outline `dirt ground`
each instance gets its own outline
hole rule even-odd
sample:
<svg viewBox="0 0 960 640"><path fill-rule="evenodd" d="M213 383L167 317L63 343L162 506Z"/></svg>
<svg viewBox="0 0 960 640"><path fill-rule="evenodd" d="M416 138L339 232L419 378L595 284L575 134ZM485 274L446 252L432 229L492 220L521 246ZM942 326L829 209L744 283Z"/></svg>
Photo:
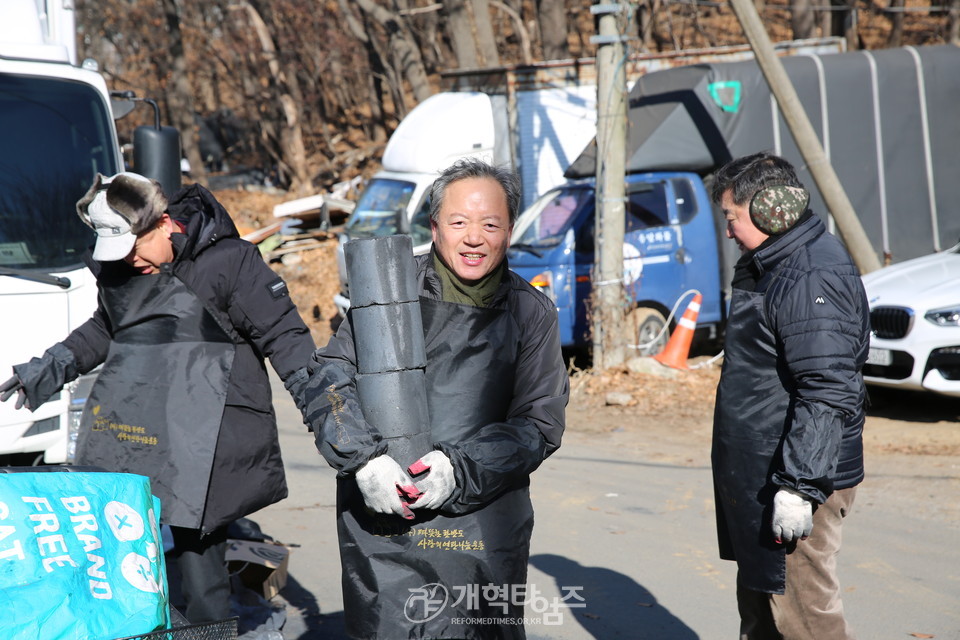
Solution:
<svg viewBox="0 0 960 640"><path fill-rule="evenodd" d="M635 447L679 463L696 464L709 463L709 445L716 388L721 364L704 355L690 361L691 370L679 371L660 366L648 374L625 367L604 371L580 370L571 365L571 400L568 409L568 429L586 435L615 437L623 446ZM924 456L931 464L952 466L952 475L960 472L960 401L930 394L870 388L871 405L865 430L865 447L868 458L899 455ZM323 241L319 248L288 254L282 260L269 263L286 281L293 297L318 346L324 345L339 323L332 299L339 287L335 256L336 240ZM285 195L235 190L216 193L243 233L273 222L272 206L287 199ZM943 461L956 456L957 461Z"/></svg>

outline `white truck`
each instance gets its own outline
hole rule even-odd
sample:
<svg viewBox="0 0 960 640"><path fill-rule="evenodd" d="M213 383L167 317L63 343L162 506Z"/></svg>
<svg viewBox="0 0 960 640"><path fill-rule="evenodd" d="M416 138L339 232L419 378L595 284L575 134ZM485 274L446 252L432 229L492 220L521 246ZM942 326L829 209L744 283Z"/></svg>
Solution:
<svg viewBox="0 0 960 640"><path fill-rule="evenodd" d="M93 232L78 219L74 203L85 193L97 172L110 176L124 169L108 89L93 60L77 65L74 4L60 0L3 0L0 10L0 158L0 380L12 376L12 366L38 356L89 318L96 305L96 284L80 258L93 241ZM68 427L77 424L93 376L85 376L32 412L16 409L13 400L0 404L0 465L68 462Z"/></svg>
<svg viewBox="0 0 960 640"><path fill-rule="evenodd" d="M431 242L428 190L438 172L460 158L477 157L500 164L526 169L521 175L525 207L534 195L562 180L563 171L596 133L595 87L589 84L521 93L515 104L516 119L512 127L506 96L477 91L445 92L435 94L415 107L401 122L389 140L382 161L382 169L365 186L339 240L337 253L341 290L334 300L341 315L349 308L349 295L342 245L351 239L405 233L412 237L415 255L427 251ZM539 148L534 148L533 140L543 143ZM527 142L513 147L514 140Z"/></svg>
<svg viewBox="0 0 960 640"><path fill-rule="evenodd" d="M339 238L338 255L340 291L333 299L341 316L349 307L349 288L341 245L352 239L403 233L412 235L415 255L428 251L431 241L427 191L439 172L461 157L476 157L512 167L520 175L522 192L521 209L528 207L541 194L565 181L564 172L596 135L596 71L593 59L579 59L476 70L446 72L443 76L455 82L458 89L439 93L418 104L400 123L388 141L382 160L382 169L366 185ZM626 61L628 85L648 72L701 62L742 60L752 57L751 49L745 45L632 56ZM841 51L843 41L834 38L779 43L775 46L782 55Z"/></svg>

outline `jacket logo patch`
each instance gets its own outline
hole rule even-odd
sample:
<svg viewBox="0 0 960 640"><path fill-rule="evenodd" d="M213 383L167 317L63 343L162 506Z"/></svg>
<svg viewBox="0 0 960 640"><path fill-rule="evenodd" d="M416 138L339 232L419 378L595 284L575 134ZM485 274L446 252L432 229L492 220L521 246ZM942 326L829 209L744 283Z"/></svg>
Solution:
<svg viewBox="0 0 960 640"><path fill-rule="evenodd" d="M821 296L817 296L815 300L815 303L818 304L825 304L825 299Z"/></svg>
<svg viewBox="0 0 960 640"><path fill-rule="evenodd" d="M285 283L282 279L266 285L267 290L274 299L278 299L287 296L288 294L287 288Z"/></svg>

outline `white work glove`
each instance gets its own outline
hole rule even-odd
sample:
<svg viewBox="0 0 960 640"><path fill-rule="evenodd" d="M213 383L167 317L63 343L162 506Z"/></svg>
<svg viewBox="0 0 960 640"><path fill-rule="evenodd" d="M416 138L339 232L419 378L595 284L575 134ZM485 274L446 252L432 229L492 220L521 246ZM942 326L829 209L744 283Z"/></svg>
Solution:
<svg viewBox="0 0 960 640"><path fill-rule="evenodd" d="M783 543L805 539L810 535L813 527L812 501L802 494L786 487L781 487L774 498L773 507L772 530L776 543Z"/></svg>
<svg viewBox="0 0 960 640"><path fill-rule="evenodd" d="M0 385L0 402L4 402L17 392L18 396L15 405L15 409L19 409L25 406L30 409L25 390L23 385L18 376L15 375L1 384Z"/></svg>
<svg viewBox="0 0 960 640"><path fill-rule="evenodd" d="M377 513L398 515L406 519L412 519L414 515L401 499L401 497L416 493L413 481L393 458L387 455L383 455L372 459L357 471L355 475L356 480L366 505L373 511Z"/></svg>
<svg viewBox="0 0 960 640"><path fill-rule="evenodd" d="M423 494L411 505L411 509L438 509L452 494L456 486L452 465L448 456L438 449L428 453L408 467L409 473L414 476L430 471L426 477L417 481L416 486Z"/></svg>

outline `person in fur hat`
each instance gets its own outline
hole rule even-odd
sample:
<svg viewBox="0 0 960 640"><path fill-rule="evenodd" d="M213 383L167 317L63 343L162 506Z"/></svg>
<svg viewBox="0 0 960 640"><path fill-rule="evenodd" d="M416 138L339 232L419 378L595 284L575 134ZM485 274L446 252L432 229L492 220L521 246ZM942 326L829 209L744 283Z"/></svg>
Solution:
<svg viewBox="0 0 960 640"><path fill-rule="evenodd" d="M315 345L283 282L265 263L256 247L241 239L229 215L209 191L196 184L180 190L169 203L158 183L131 172L108 177L99 174L76 208L81 219L96 232L96 242L86 262L98 281L98 307L90 319L38 358L14 367L14 376L0 386L0 401L18 395L16 406L35 410L68 382L103 365L85 407L77 444L76 464L150 476L152 491L161 500L161 522L172 527L186 618L194 624L230 617L230 582L224 563L227 524L286 497L287 493L265 356L292 392L303 382Z"/></svg>

